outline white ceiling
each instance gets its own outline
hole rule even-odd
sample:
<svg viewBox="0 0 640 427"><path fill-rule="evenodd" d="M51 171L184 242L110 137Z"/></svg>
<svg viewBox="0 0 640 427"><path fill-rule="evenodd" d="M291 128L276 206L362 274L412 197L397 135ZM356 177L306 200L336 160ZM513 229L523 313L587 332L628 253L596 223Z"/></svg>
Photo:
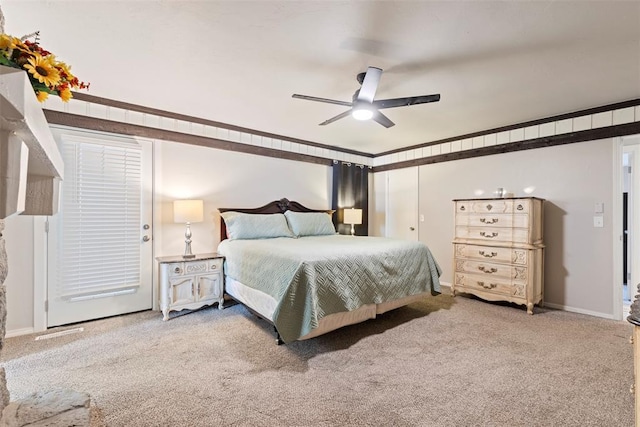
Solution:
<svg viewBox="0 0 640 427"><path fill-rule="evenodd" d="M44 1L2 0L6 32L19 37L40 29L41 45L69 64L80 79L91 82L90 94L264 131L375 154L407 146L640 97L640 1L531 1L527 2L485 1L198 1ZM359 86L354 76L372 65L384 69L376 99L441 93L441 102L384 110L397 126L387 129L373 122L359 122L349 117L324 127L317 124L342 112L345 107L290 98L295 93L348 101Z"/></svg>

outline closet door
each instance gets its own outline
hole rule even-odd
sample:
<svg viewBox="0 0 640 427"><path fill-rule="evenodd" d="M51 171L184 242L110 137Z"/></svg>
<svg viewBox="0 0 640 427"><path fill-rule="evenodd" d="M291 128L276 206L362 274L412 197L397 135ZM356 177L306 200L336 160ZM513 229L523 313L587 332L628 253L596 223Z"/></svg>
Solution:
<svg viewBox="0 0 640 427"><path fill-rule="evenodd" d="M418 167L405 168L387 171L387 198L386 221L386 236L389 237L417 241L419 237L418 230Z"/></svg>
<svg viewBox="0 0 640 427"><path fill-rule="evenodd" d="M48 298L47 323L49 327L148 309L152 308L152 273L153 263L151 237L152 178L151 167L152 157L151 142L135 138L55 128L54 134L63 154L65 176L61 188L60 212L49 219L48 246Z"/></svg>

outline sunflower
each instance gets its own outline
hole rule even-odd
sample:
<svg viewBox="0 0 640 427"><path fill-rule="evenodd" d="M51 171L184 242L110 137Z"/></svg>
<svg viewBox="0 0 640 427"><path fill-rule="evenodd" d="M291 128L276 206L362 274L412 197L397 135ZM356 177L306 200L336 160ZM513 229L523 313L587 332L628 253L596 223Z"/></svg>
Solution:
<svg viewBox="0 0 640 427"><path fill-rule="evenodd" d="M47 99L49 94L47 92L43 91L37 91L36 93L37 99L39 102L43 102Z"/></svg>
<svg viewBox="0 0 640 427"><path fill-rule="evenodd" d="M5 34L1 34L0 37L0 49L5 50L10 50L12 47L13 42L13 38Z"/></svg>
<svg viewBox="0 0 640 427"><path fill-rule="evenodd" d="M72 93L69 87L64 87L58 91L58 94L62 101L64 102L68 102L72 97Z"/></svg>
<svg viewBox="0 0 640 427"><path fill-rule="evenodd" d="M67 63L62 62L58 62L57 61L56 66L61 72L62 77L68 81L72 81L75 76L70 71L71 67L66 64Z"/></svg>
<svg viewBox="0 0 640 427"><path fill-rule="evenodd" d="M55 67L50 57L44 57L37 53L33 53L33 56L26 61L29 62L23 66L30 73L41 83L47 86L52 87L56 86L60 80L60 76L59 72Z"/></svg>

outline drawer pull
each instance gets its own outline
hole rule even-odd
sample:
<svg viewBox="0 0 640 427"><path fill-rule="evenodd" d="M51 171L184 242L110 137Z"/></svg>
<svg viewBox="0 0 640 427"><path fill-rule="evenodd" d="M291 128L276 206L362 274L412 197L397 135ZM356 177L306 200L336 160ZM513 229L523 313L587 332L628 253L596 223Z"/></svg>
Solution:
<svg viewBox="0 0 640 427"><path fill-rule="evenodd" d="M487 233L483 231L481 231L480 234L483 237L488 238L492 238L498 236L498 232L495 232Z"/></svg>
<svg viewBox="0 0 640 427"><path fill-rule="evenodd" d="M485 251L480 249L479 254L482 256L486 258L491 258L497 256L497 252L492 252L489 254L485 253Z"/></svg>
<svg viewBox="0 0 640 427"><path fill-rule="evenodd" d="M517 208L515 208L519 211L522 211L524 208L522 204L518 204Z"/></svg>
<svg viewBox="0 0 640 427"><path fill-rule="evenodd" d="M181 268L179 267L175 267L174 272L174 273L179 274L182 272Z"/></svg>
<svg viewBox="0 0 640 427"><path fill-rule="evenodd" d="M491 274L496 272L498 271L497 268L491 267L492 268L487 268L484 266L479 266L478 269L479 270L487 274Z"/></svg>
<svg viewBox="0 0 640 427"><path fill-rule="evenodd" d="M486 289L492 289L496 287L498 285L494 283L485 284L485 282L481 281L477 281L477 284L482 287Z"/></svg>
<svg viewBox="0 0 640 427"><path fill-rule="evenodd" d="M465 211L465 206L461 206L460 209L461 211Z"/></svg>
<svg viewBox="0 0 640 427"><path fill-rule="evenodd" d="M486 206L487 210L491 211L493 208L494 207L490 204L487 204Z"/></svg>
<svg viewBox="0 0 640 427"><path fill-rule="evenodd" d="M211 269L213 270L217 269L217 264L213 264L212 266L211 264Z"/></svg>
<svg viewBox="0 0 640 427"><path fill-rule="evenodd" d="M498 222L500 220L497 218L493 218L489 219L485 218L481 218L480 221L481 222L487 224L493 224Z"/></svg>

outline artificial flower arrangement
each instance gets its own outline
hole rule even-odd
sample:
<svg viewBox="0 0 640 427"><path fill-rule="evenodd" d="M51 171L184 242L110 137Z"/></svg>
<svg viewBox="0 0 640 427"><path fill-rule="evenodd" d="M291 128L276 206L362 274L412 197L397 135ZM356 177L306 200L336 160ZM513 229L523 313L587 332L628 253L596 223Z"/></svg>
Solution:
<svg viewBox="0 0 640 427"><path fill-rule="evenodd" d="M89 89L89 84L80 81L70 72L70 66L63 62L56 60L55 56L48 51L40 47L38 41L39 31L20 39L6 34L0 34L0 65L3 65L27 71L28 76L39 102L44 102L50 93L59 96L64 102L68 102L72 97L71 88ZM35 41L28 41L31 37Z"/></svg>

